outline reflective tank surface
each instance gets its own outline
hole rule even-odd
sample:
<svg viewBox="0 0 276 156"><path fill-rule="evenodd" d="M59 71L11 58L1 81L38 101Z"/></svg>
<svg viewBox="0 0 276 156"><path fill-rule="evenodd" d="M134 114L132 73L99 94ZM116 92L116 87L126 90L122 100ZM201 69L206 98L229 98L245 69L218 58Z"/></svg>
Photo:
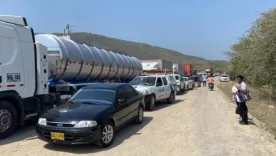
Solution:
<svg viewBox="0 0 276 156"><path fill-rule="evenodd" d="M130 65L130 72L127 78L130 79L134 77L135 63L129 56L126 56L129 61Z"/></svg>
<svg viewBox="0 0 276 156"><path fill-rule="evenodd" d="M51 34L39 34L35 36L36 41L44 45L48 48L49 80L57 81L62 80L69 82L72 81L83 81L85 82L101 80L122 80L131 79L142 71L142 64L137 58L123 55L110 51L77 43L70 39L56 36Z"/></svg>
<svg viewBox="0 0 276 156"><path fill-rule="evenodd" d="M125 79L128 73L129 68L128 67L126 62L122 55L121 55L117 53L115 53L117 57L119 63L119 67L118 71L117 76L123 79ZM120 68L121 65L121 70Z"/></svg>
<svg viewBox="0 0 276 156"><path fill-rule="evenodd" d="M128 79L131 72L131 65L128 59L125 55L121 55L124 60L126 64L126 69L127 67L125 75L125 79Z"/></svg>

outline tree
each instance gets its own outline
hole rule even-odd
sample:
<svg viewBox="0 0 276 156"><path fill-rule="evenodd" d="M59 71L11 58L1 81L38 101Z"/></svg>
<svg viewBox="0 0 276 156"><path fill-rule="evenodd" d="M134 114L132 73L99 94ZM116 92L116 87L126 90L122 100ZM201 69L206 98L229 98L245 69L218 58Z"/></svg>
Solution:
<svg viewBox="0 0 276 156"><path fill-rule="evenodd" d="M276 9L272 9L271 11L265 13L261 13L261 16L253 24L249 31L239 39L238 43L232 45L230 52L227 52L227 55L231 57L230 64L231 62L230 69L230 73L234 75L243 74L247 78L248 82L255 86L260 87L264 87L269 88L273 95L276 89Z"/></svg>

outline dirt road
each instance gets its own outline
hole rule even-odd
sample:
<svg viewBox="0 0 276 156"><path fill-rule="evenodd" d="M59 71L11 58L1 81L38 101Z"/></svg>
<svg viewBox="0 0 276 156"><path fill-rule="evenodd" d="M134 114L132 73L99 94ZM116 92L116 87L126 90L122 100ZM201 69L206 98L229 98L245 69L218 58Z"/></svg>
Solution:
<svg viewBox="0 0 276 156"><path fill-rule="evenodd" d="M105 156L109 155L116 156L184 156L239 156L269 156L276 155L276 143L268 133L254 125L254 121L249 125L240 125L235 118L234 110L235 106L225 97L223 93L216 88L213 92L201 87L177 97L177 101L172 106L164 103L160 103L155 111L145 113L145 119L143 125L130 125L119 131L115 139L113 146L107 149L100 149L91 145L79 146L69 146L51 145L37 139L34 131L34 127L30 125L25 127L15 135L9 139L0 141L0 150L1 156L61 156L82 155Z"/></svg>

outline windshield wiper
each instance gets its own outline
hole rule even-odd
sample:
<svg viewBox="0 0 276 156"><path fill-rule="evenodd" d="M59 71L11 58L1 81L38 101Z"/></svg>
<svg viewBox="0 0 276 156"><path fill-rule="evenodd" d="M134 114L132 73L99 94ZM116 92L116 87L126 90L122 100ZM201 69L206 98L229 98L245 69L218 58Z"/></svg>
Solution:
<svg viewBox="0 0 276 156"><path fill-rule="evenodd" d="M85 102L80 102L80 104L92 104L101 105L102 103L95 102L87 101L83 101Z"/></svg>

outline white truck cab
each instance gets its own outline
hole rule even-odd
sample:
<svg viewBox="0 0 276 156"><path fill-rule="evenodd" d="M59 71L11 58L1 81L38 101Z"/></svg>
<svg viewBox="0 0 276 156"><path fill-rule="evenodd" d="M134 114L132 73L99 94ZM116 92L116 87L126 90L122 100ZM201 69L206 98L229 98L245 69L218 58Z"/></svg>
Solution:
<svg viewBox="0 0 276 156"><path fill-rule="evenodd" d="M28 26L28 23L24 17L14 16L0 16L0 139L7 137L13 134L15 128L24 124L26 118L38 115L47 109L52 107L60 102L60 96L56 93L49 93L48 86L48 77L47 48L41 44L35 42L34 33L32 28Z"/></svg>
<svg viewBox="0 0 276 156"><path fill-rule="evenodd" d="M166 77L161 75L148 75L146 76L138 76L133 79L130 83L136 90L144 94L145 98L146 109L153 110L155 106L155 102L158 101L165 100L169 101L167 102L172 104L175 99L175 93L174 89L170 85Z"/></svg>

